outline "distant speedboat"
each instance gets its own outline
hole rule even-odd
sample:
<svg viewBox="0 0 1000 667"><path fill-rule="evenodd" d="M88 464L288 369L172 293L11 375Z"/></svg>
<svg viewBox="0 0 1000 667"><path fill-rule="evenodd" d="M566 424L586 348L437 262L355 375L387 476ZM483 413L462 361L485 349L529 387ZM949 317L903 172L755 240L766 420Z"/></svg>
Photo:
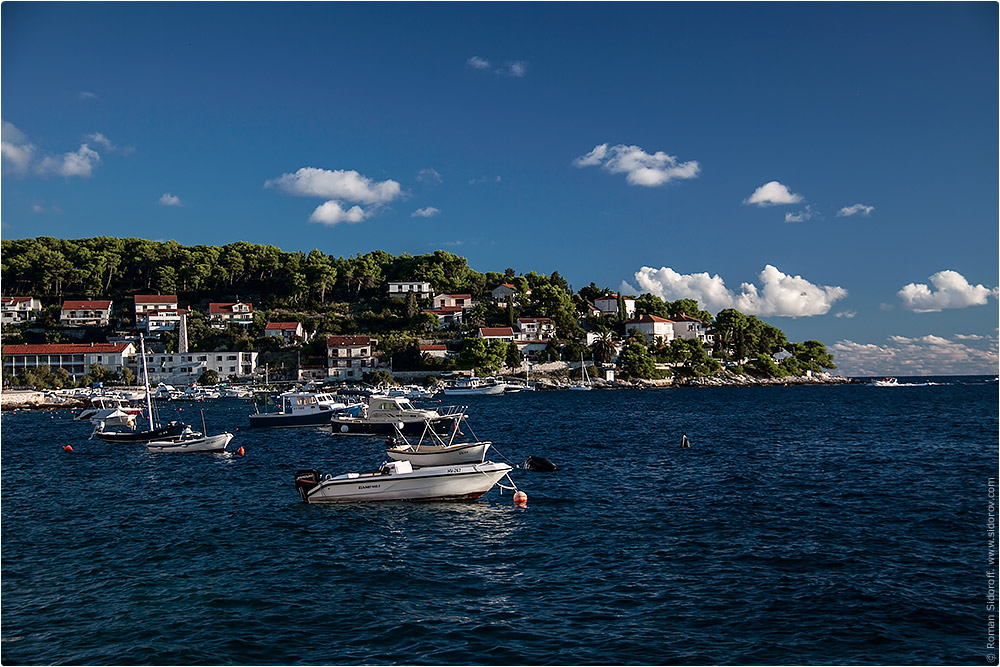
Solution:
<svg viewBox="0 0 1000 667"><path fill-rule="evenodd" d="M877 387L891 387L898 386L898 382L897 378L893 377L885 377L879 379L873 380L871 384Z"/></svg>
<svg viewBox="0 0 1000 667"><path fill-rule="evenodd" d="M299 470L295 476L295 486L305 503L337 503L406 500L411 501L476 500L487 492L513 469L509 464L489 462L415 468L407 460L384 463L375 473L347 473L335 476L328 475L322 476L317 470Z"/></svg>

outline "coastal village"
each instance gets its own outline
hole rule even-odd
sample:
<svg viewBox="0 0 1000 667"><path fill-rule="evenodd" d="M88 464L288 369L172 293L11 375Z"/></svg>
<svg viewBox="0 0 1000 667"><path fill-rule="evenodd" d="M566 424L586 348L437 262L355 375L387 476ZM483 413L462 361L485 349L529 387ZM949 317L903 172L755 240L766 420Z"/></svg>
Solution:
<svg viewBox="0 0 1000 667"><path fill-rule="evenodd" d="M477 291L454 292L426 279L391 279L346 286L355 298L352 304L330 303L326 312L341 312L339 326L331 326L313 309L267 306L234 293L229 301L198 300L185 293L139 293L123 298L100 294L52 301L44 294L4 295L1 300L4 386L49 389L104 383L131 385L142 375L139 336L143 335L149 382L180 386L285 382L339 384L443 383L457 377L502 376L550 389L586 381L595 387L773 383L839 380L823 371L835 366L820 342L789 343L778 329L732 310L712 316L689 299L671 303L647 293L636 297L591 285L575 293L557 274L520 276L509 270L503 274L487 274L496 284L476 280ZM374 320L368 331L351 310L397 314L394 327L389 316ZM439 251L430 262L465 260ZM21 283L5 267L4 287ZM14 248L4 247L5 266L11 262Z"/></svg>

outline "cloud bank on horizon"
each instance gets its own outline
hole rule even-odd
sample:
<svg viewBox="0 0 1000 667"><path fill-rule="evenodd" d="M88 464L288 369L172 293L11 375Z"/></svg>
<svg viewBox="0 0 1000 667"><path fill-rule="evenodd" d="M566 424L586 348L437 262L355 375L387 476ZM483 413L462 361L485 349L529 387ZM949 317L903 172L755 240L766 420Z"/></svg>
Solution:
<svg viewBox="0 0 1000 667"><path fill-rule="evenodd" d="M957 334L950 339L932 335L916 337L890 336L884 345L858 343L850 340L841 340L829 347L829 351L833 353L840 373L849 376L895 375L903 376L952 375L981 375L985 369L996 369L1000 361L996 337Z"/></svg>
<svg viewBox="0 0 1000 667"><path fill-rule="evenodd" d="M687 298L695 299L707 310L717 312L727 308L734 308L746 314L758 316L805 317L827 314L835 302L847 296L847 290L841 287L816 285L801 277L785 274L772 265L766 265L759 275L760 288L751 283L742 283L738 293L726 287L724 281L718 274L710 275L706 272L690 274L681 274L668 267L657 269L643 267L633 275L639 290L624 282L624 289L650 293L670 301Z"/></svg>

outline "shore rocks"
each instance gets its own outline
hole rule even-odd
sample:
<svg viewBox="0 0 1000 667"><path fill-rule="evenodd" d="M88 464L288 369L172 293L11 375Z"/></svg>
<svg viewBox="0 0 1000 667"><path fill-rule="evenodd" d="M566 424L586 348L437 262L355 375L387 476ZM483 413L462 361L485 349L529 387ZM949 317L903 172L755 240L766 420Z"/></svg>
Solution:
<svg viewBox="0 0 1000 667"><path fill-rule="evenodd" d="M61 396L47 392L19 390L5 390L0 395L0 409L4 410L47 409L63 409L78 408L86 406L88 402L84 399Z"/></svg>

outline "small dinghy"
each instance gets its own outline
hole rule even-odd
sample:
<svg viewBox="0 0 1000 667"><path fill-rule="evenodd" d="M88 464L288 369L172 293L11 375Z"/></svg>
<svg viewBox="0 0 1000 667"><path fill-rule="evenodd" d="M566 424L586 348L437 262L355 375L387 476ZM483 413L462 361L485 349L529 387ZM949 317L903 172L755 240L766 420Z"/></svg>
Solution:
<svg viewBox="0 0 1000 667"><path fill-rule="evenodd" d="M316 470L299 470L295 476L295 486L305 503L336 503L407 500L411 501L476 500L487 492L512 470L511 465L489 462L415 468L407 461L391 461L383 464L375 473L347 473L335 476L327 475L323 476Z"/></svg>

